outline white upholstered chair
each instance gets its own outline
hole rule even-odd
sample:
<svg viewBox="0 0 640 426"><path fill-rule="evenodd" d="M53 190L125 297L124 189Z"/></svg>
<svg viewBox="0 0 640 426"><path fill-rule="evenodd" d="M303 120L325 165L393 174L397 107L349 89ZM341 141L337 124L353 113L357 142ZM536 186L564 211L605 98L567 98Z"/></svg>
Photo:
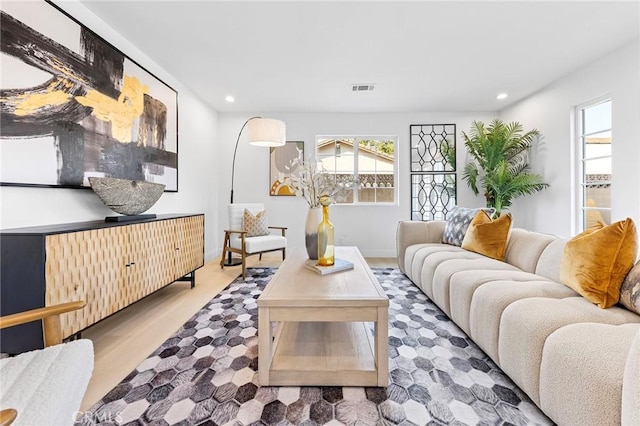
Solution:
<svg viewBox="0 0 640 426"><path fill-rule="evenodd" d="M245 208L254 215L265 210L263 203L238 203L236 204L230 204L228 208L229 218L229 228L225 230L222 255L220 263L222 269L224 266L225 256L229 253L235 253L241 255L243 278L246 278L246 257L252 255L259 254L261 259L262 253L274 251L282 251L282 258L285 259L287 242L285 234L287 227L268 226L270 230L280 231L280 235L274 234L248 237L244 227L243 218Z"/></svg>

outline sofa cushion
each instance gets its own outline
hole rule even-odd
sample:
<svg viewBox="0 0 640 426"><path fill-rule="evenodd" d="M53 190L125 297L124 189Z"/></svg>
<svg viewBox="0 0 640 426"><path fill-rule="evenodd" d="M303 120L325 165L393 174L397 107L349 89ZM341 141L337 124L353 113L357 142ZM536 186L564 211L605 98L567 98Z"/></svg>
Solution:
<svg viewBox="0 0 640 426"><path fill-rule="evenodd" d="M544 343L548 336L558 329L566 325L587 322L617 325L627 323L640 323L640 316L622 308L614 307L607 309L601 309L582 297L574 297L559 299L532 297L519 300L512 303L503 311L500 323L498 349L500 366L507 375L538 404L540 403L539 390L539 374Z"/></svg>
<svg viewBox="0 0 640 426"><path fill-rule="evenodd" d="M503 262L477 255L477 258L453 259L447 259L439 264L436 268L433 275L432 282L438 284L432 286L431 291L432 295L432 299L447 315L451 317L451 300L454 304L459 303L457 299L451 297L450 292L451 280L455 275L465 271L472 271L476 272L485 271L494 271L494 277L506 273L524 273L519 271L513 266Z"/></svg>
<svg viewBox="0 0 640 426"><path fill-rule="evenodd" d="M540 369L540 406L553 421L561 425L620 425L623 388L622 384L626 362L634 337L640 330L640 324L610 325L586 323L568 325L557 330L549 335L544 344ZM622 422L623 425L640 424L634 423Z"/></svg>
<svg viewBox="0 0 640 426"><path fill-rule="evenodd" d="M550 281L534 275L530 281L518 282L507 280L489 282L479 287L474 294L469 311L469 317L470 335L477 344L500 366L498 346L500 322L504 310L512 303L518 300L533 297L545 297L558 299L579 296L576 292L560 283Z"/></svg>
<svg viewBox="0 0 640 426"><path fill-rule="evenodd" d="M640 328L634 338L629 352L627 358L624 373L622 389L622 411L621 416L623 425L640 425Z"/></svg>
<svg viewBox="0 0 640 426"><path fill-rule="evenodd" d="M620 304L621 304L628 309L636 313L640 314L640 261L630 271L623 282L620 289Z"/></svg>
<svg viewBox="0 0 640 426"><path fill-rule="evenodd" d="M479 211L469 225L461 246L464 249L472 251L497 260L503 261L505 257L507 242L512 221L510 213L505 214L492 221L490 217L485 211Z"/></svg>
<svg viewBox="0 0 640 426"><path fill-rule="evenodd" d="M421 265L419 276L420 287L425 294L431 299L433 300L433 285L435 272L442 262L449 261L456 259L483 259L481 255L460 249L460 252L449 252L445 251L433 253L425 258Z"/></svg>
<svg viewBox="0 0 640 426"><path fill-rule="evenodd" d="M431 254L446 251L454 253L465 252L464 250L459 247L437 243L426 243L424 244L415 244L406 248L404 259L405 259L405 263L404 267L405 273L413 282L419 286L420 273L424 259Z"/></svg>
<svg viewBox="0 0 640 426"><path fill-rule="evenodd" d="M521 271L512 266L513 270L475 270L461 271L456 273L451 277L449 289L449 299L455 303L450 303L451 317L456 323L467 335L471 335L469 318L470 308L475 292L480 286L490 282L502 280L508 280L512 282L517 282L537 280L542 279L534 274ZM502 262L495 261L497 264Z"/></svg>
<svg viewBox="0 0 640 426"><path fill-rule="evenodd" d="M561 262L560 273L561 281L576 291L588 300L602 308L607 308L618 303L621 283L632 267L637 255L637 237L635 223L628 217L626 220L607 225L600 222L573 238L566 245Z"/></svg>
<svg viewBox="0 0 640 426"><path fill-rule="evenodd" d="M559 259L561 259L563 255L565 246L568 240L559 238L549 243L542 252L535 267L535 274L542 276L556 282L561 282L560 277L560 263Z"/></svg>
<svg viewBox="0 0 640 426"><path fill-rule="evenodd" d="M484 210L486 210L491 216L496 209L490 208L467 208L454 206L448 215L446 224L442 238L443 243L457 246L461 246L468 227L470 223L478 212Z"/></svg>
<svg viewBox="0 0 640 426"><path fill-rule="evenodd" d="M517 267L526 272L535 273L538 262L542 253L551 242L557 240L556 236L526 230L517 228L513 228L509 234L505 258L506 262Z"/></svg>

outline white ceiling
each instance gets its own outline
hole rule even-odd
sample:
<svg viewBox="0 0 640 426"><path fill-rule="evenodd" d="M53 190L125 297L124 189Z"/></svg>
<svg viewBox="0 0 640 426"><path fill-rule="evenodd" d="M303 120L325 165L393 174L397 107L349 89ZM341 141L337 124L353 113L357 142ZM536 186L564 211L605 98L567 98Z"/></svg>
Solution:
<svg viewBox="0 0 640 426"><path fill-rule="evenodd" d="M499 109L538 90L556 79L637 38L640 33L640 6L638 1L411 1L341 1L324 2L302 1L143 1L83 0L83 4L217 110L223 112L339 112L490 111ZM376 83L373 92L351 92L353 83ZM496 101L496 94L503 91L510 94L506 100ZM237 101L232 104L225 102L225 95L233 95Z"/></svg>

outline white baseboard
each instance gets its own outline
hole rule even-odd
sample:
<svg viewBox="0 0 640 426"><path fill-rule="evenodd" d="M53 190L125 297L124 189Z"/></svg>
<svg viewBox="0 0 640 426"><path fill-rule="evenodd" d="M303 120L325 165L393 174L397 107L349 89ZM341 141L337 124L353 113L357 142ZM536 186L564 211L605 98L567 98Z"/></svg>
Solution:
<svg viewBox="0 0 640 426"><path fill-rule="evenodd" d="M395 248L387 250L367 250L366 248L358 247L362 255L367 258L396 258L396 252ZM216 248L205 253L205 262L208 262L221 256L222 250L221 248ZM304 250L304 247L288 247L287 250Z"/></svg>
<svg viewBox="0 0 640 426"><path fill-rule="evenodd" d="M368 250L364 248L359 247L361 254L366 258L396 258L396 253L395 249L389 250Z"/></svg>

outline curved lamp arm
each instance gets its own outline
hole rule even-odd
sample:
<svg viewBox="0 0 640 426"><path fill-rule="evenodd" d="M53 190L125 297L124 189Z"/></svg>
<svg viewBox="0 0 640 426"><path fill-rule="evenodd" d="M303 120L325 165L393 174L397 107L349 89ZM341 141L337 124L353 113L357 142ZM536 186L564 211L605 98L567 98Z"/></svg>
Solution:
<svg viewBox="0 0 640 426"><path fill-rule="evenodd" d="M231 184L230 203L233 204L234 200L234 192L233 188L234 186L235 164L237 150L242 132L246 126L251 120L259 118L263 118L259 116L255 116L246 120L239 132L235 146L232 165L232 177Z"/></svg>

